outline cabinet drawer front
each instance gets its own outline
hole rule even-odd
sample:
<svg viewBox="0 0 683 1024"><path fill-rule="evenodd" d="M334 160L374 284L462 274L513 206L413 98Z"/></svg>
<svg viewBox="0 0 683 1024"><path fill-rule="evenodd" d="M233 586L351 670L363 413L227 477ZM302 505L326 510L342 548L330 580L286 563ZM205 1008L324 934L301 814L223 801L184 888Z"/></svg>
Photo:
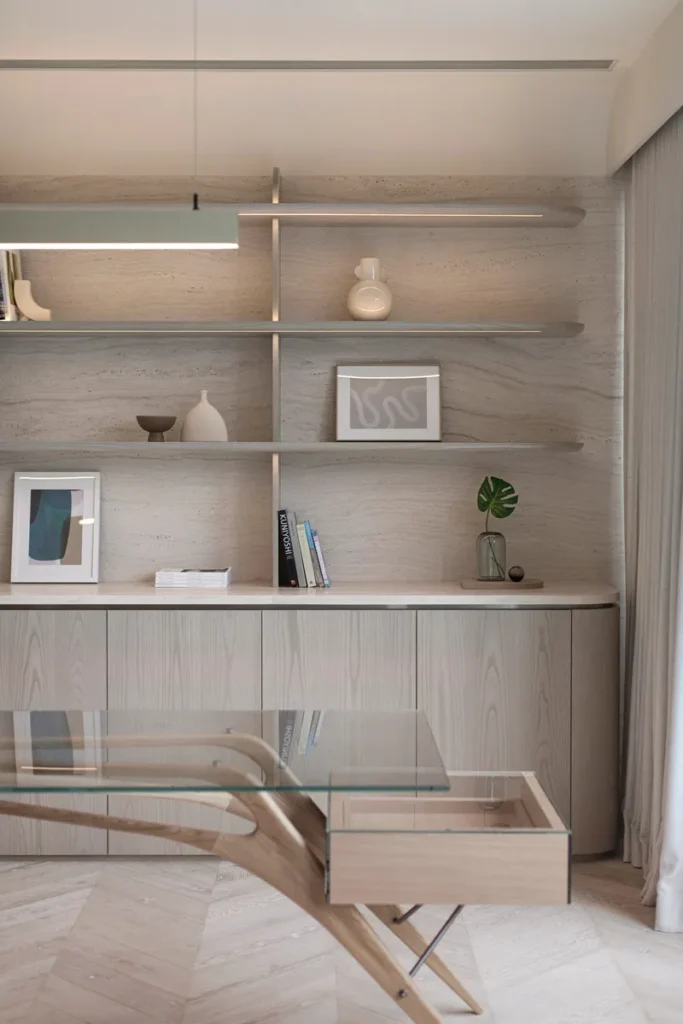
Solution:
<svg viewBox="0 0 683 1024"><path fill-rule="evenodd" d="M565 834L498 834L490 836L481 833L425 834L338 833L329 838L329 901L334 904L477 904L524 905L565 904L569 902L569 837Z"/></svg>
<svg viewBox="0 0 683 1024"><path fill-rule="evenodd" d="M570 836L533 773L449 773L450 791L390 796L332 793L328 829L328 899L333 904L565 904L569 902Z"/></svg>

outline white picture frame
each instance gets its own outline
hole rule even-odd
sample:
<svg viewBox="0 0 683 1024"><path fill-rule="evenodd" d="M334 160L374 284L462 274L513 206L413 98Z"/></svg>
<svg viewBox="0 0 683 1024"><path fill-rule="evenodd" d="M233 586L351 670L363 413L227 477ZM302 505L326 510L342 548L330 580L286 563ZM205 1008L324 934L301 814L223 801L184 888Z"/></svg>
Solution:
<svg viewBox="0 0 683 1024"><path fill-rule="evenodd" d="M337 441L441 441L440 389L440 367L436 365L373 364L369 365L349 365L337 367Z"/></svg>
<svg viewBox="0 0 683 1024"><path fill-rule="evenodd" d="M45 472L15 472L14 491L11 579L15 583L97 583L99 579L100 500L100 474L96 472Z"/></svg>

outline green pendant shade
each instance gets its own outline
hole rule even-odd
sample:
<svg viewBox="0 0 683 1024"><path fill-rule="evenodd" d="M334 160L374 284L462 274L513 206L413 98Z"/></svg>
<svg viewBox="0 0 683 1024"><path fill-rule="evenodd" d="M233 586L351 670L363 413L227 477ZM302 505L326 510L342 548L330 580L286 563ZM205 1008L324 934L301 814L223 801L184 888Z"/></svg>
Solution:
<svg viewBox="0 0 683 1024"><path fill-rule="evenodd" d="M140 204L128 205L106 204L0 204L0 249L15 250L40 249L238 249L238 212L236 207L226 204L210 203L195 209L189 203L185 205L175 204Z"/></svg>

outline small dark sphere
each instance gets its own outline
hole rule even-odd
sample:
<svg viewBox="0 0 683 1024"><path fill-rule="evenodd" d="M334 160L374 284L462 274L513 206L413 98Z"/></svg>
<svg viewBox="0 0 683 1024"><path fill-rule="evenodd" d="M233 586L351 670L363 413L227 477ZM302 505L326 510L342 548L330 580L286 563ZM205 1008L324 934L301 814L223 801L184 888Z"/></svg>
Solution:
<svg viewBox="0 0 683 1024"><path fill-rule="evenodd" d="M516 582L520 582L524 579L525 571L523 567L519 566L512 566L509 570L508 574L511 581Z"/></svg>

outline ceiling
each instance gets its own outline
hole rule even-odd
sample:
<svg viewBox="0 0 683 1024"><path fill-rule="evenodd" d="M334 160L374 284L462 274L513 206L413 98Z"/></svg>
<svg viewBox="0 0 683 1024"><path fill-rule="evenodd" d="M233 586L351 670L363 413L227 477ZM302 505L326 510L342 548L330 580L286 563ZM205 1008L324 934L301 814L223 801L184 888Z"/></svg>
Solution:
<svg viewBox="0 0 683 1024"><path fill-rule="evenodd" d="M630 62L674 6L677 0L346 0L342 3L320 0L196 0L197 26L197 54L198 58L359 59L552 59L611 58ZM7 58L192 58L195 0L0 0L0 56Z"/></svg>
<svg viewBox="0 0 683 1024"><path fill-rule="evenodd" d="M343 0L248 0L154 0L0 0L0 59L238 59L550 60L615 59L616 72L301 73L200 73L197 92L198 164L199 173L266 173L274 162L290 173L604 174L607 126L620 66L632 62L677 0ZM187 72L53 71L0 71L3 106L0 174L185 174L193 170L193 75Z"/></svg>

